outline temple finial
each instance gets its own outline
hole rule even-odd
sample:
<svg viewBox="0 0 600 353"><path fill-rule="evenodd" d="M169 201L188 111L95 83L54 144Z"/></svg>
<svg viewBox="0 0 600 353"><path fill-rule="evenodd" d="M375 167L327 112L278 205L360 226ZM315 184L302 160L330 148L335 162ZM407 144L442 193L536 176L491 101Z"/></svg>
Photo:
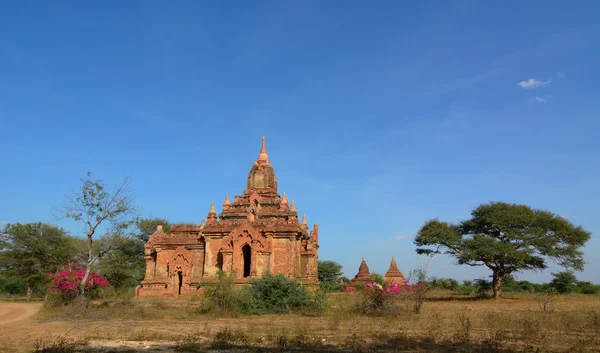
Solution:
<svg viewBox="0 0 600 353"><path fill-rule="evenodd" d="M217 214L215 209L214 202L212 202L210 210L207 216L207 225L212 226L210 225L215 225L217 222Z"/></svg>
<svg viewBox="0 0 600 353"><path fill-rule="evenodd" d="M295 212L297 212L295 205L295 203L293 199L291 202L290 211Z"/></svg>
<svg viewBox="0 0 600 353"><path fill-rule="evenodd" d="M226 196L223 206L223 210L226 211L230 209L231 208L231 204L230 199L227 193Z"/></svg>
<svg viewBox="0 0 600 353"><path fill-rule="evenodd" d="M201 229L203 229L205 225L205 220L206 219L202 218L200 226Z"/></svg>
<svg viewBox="0 0 600 353"><path fill-rule="evenodd" d="M267 156L266 147L266 139L263 135L262 139L262 143L260 152L257 162L269 163L268 154Z"/></svg>
<svg viewBox="0 0 600 353"><path fill-rule="evenodd" d="M302 224L303 225L307 225L306 215L303 215Z"/></svg>
<svg viewBox="0 0 600 353"><path fill-rule="evenodd" d="M283 208L288 209L288 199L285 192L284 192L280 202L280 207Z"/></svg>

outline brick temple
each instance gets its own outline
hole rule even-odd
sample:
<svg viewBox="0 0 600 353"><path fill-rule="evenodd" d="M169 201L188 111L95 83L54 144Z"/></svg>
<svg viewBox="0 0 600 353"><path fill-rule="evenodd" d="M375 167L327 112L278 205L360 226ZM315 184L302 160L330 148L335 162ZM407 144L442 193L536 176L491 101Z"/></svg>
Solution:
<svg viewBox="0 0 600 353"><path fill-rule="evenodd" d="M285 194L280 196L274 170L267 155L264 136L259 156L252 166L247 178L247 186L241 195L235 196L233 201L226 195L221 214L217 214L213 201L206 219L199 225L172 226L167 235L160 225L145 245L146 275L136 292L140 296L168 296L201 294L203 283L215 283L219 270L232 276L237 284L244 284L267 273L282 274L306 284L317 284L318 234L318 224L310 232L304 215L300 223L293 199L290 203Z"/></svg>

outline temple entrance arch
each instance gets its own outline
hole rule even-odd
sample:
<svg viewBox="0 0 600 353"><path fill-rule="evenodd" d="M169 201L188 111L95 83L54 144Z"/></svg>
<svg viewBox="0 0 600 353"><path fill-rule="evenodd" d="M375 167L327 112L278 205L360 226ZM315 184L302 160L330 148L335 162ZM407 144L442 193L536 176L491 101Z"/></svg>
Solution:
<svg viewBox="0 0 600 353"><path fill-rule="evenodd" d="M183 276L182 271L180 268L177 272L178 284L178 295L181 295L181 291L183 282Z"/></svg>
<svg viewBox="0 0 600 353"><path fill-rule="evenodd" d="M250 276L251 268L251 248L249 244L247 244L242 247L243 268L243 277L245 278Z"/></svg>

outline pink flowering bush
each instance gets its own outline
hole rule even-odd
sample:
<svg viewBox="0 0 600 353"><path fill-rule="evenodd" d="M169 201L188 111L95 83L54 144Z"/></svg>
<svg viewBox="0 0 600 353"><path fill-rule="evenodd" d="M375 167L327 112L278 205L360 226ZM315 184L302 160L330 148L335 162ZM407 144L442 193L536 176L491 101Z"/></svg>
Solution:
<svg viewBox="0 0 600 353"><path fill-rule="evenodd" d="M386 283L382 285L374 282L365 284L365 288L362 292L363 296L361 301L359 302L358 311L363 314L372 315L396 314L407 311L411 301L415 312L420 312L427 291L426 287L423 283L411 284L408 280L403 283Z"/></svg>
<svg viewBox="0 0 600 353"><path fill-rule="evenodd" d="M79 296L80 291L79 287L85 275L85 267L76 264L67 266L57 273L51 273L46 275L49 280L48 286L47 287L49 291L59 294L63 303L68 303ZM102 288L111 286L110 285L109 281L99 274L91 271L85 284L85 289L86 297L91 299L99 297Z"/></svg>

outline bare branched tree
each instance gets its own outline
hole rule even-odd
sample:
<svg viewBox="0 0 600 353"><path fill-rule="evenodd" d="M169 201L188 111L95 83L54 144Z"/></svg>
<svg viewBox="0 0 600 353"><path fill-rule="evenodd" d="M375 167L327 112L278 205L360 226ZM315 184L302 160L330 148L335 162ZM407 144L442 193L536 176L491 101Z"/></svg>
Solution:
<svg viewBox="0 0 600 353"><path fill-rule="evenodd" d="M135 210L132 199L129 195L130 178L126 178L113 189L107 189L102 180L94 178L92 172L87 172L87 178L81 178L82 186L80 191L69 196L66 204L57 208L57 216L61 218L70 218L84 225L84 232L87 238L87 249L86 272L79 286L81 295L85 296L85 286L94 263L100 258L110 251L113 245L113 239L125 235L129 228L136 223L134 218ZM100 247L94 247L94 237L101 234Z"/></svg>

